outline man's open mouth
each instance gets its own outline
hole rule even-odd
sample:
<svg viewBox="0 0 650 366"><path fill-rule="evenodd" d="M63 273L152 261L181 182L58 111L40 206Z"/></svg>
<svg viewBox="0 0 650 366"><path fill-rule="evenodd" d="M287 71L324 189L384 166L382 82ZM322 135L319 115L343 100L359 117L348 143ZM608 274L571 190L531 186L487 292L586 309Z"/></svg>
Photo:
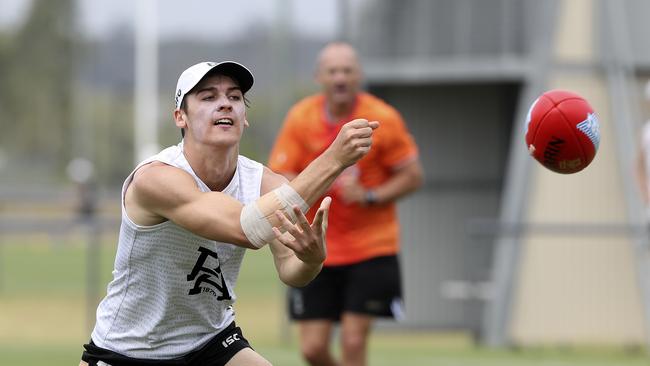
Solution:
<svg viewBox="0 0 650 366"><path fill-rule="evenodd" d="M227 125L231 126L233 125L233 121L231 119L225 118L221 118L223 119L219 119L214 122L214 125Z"/></svg>

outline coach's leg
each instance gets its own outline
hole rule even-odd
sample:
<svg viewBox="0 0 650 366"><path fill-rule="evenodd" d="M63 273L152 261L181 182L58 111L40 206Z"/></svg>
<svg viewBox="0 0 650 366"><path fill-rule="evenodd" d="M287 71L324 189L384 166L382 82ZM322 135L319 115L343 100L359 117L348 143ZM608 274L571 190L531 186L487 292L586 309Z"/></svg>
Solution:
<svg viewBox="0 0 650 366"><path fill-rule="evenodd" d="M346 312L342 314L341 325L342 366L365 366L367 363L367 349L368 339L374 317L358 313Z"/></svg>
<svg viewBox="0 0 650 366"><path fill-rule="evenodd" d="M330 343L333 324L331 320L303 320L298 322L299 333L301 352L304 359L312 366L336 366L337 364L330 351Z"/></svg>
<svg viewBox="0 0 650 366"><path fill-rule="evenodd" d="M270 362L263 357L252 349L250 348L244 348L236 353L224 366L273 366Z"/></svg>

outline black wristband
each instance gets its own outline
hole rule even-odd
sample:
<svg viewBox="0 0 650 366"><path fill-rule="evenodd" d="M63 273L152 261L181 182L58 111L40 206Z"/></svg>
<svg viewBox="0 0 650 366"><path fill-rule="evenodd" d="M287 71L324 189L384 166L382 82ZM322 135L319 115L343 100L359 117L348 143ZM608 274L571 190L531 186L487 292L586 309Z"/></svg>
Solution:
<svg viewBox="0 0 650 366"><path fill-rule="evenodd" d="M366 190L365 195L365 203L368 205L373 205L377 203L377 198L374 191L372 190Z"/></svg>

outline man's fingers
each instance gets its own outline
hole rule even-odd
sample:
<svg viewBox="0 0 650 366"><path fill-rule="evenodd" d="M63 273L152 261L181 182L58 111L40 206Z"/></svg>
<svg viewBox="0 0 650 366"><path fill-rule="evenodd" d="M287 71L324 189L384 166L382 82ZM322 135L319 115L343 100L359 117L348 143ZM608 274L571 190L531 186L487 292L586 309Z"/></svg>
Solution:
<svg viewBox="0 0 650 366"><path fill-rule="evenodd" d="M282 233L277 227L272 227L272 229L276 237L279 241L282 241L283 238L282 237L283 234Z"/></svg>
<svg viewBox="0 0 650 366"><path fill-rule="evenodd" d="M275 212L276 217L279 219L283 229L294 237L302 236L305 231L311 230L310 226L306 218L298 206L294 206L295 210L294 211L298 219L298 223L294 225L283 211L277 209ZM283 244L287 244L283 242Z"/></svg>
<svg viewBox="0 0 650 366"><path fill-rule="evenodd" d="M280 210L276 210L275 213L276 217L280 220L280 223L285 230L287 231L292 229L293 228L293 224L287 217L284 212Z"/></svg>
<svg viewBox="0 0 650 366"><path fill-rule="evenodd" d="M360 128L368 126L369 124L368 120L364 119L356 119L346 123L345 125L355 128Z"/></svg>
<svg viewBox="0 0 650 366"><path fill-rule="evenodd" d="M324 211L321 206L317 211L313 221L311 227L318 229L322 223L323 218L324 214Z"/></svg>
<svg viewBox="0 0 650 366"><path fill-rule="evenodd" d="M360 128L369 127L374 130L380 126L380 123L377 121L369 121L365 119L356 119L344 124L346 125L355 128Z"/></svg>
<svg viewBox="0 0 650 366"><path fill-rule="evenodd" d="M318 208L325 210L325 211L329 210L329 209L332 199L330 196L326 196L321 202L320 207Z"/></svg>
<svg viewBox="0 0 650 366"><path fill-rule="evenodd" d="M328 197L325 198L321 204L321 208L324 208L324 212L322 221L321 226L323 232L327 230L328 224L328 220L330 204L331 204L332 198L328 196Z"/></svg>
<svg viewBox="0 0 650 366"><path fill-rule="evenodd" d="M364 138L366 139L360 139L358 142L357 141L355 146L358 147L368 147L372 145L372 139L368 138Z"/></svg>
<svg viewBox="0 0 650 366"><path fill-rule="evenodd" d="M276 227L271 228L275 232L276 240L282 244L286 247L294 251L299 250L299 246L297 244L295 239L292 235L287 232L283 233Z"/></svg>
<svg viewBox="0 0 650 366"><path fill-rule="evenodd" d="M368 127L372 128L373 130L379 127L380 123L377 121L369 121L366 119L356 119L347 123L349 126L357 128Z"/></svg>
<svg viewBox="0 0 650 366"><path fill-rule="evenodd" d="M358 138L369 138L371 137L373 133L373 129L372 129L369 127L363 127L365 128L361 128L354 130L353 135L353 137Z"/></svg>
<svg viewBox="0 0 650 366"><path fill-rule="evenodd" d="M369 145L367 146L359 146L356 148L356 152L360 154L360 156L363 156L367 154L370 150L371 146Z"/></svg>
<svg viewBox="0 0 650 366"><path fill-rule="evenodd" d="M303 231L308 230L310 226L309 223L307 219L301 210L299 206L295 205L292 208L297 218L297 223L299 226Z"/></svg>
<svg viewBox="0 0 650 366"><path fill-rule="evenodd" d="M328 196L323 199L314 219L312 225L319 235L323 229L327 227L327 221L329 209L331 202L332 198Z"/></svg>

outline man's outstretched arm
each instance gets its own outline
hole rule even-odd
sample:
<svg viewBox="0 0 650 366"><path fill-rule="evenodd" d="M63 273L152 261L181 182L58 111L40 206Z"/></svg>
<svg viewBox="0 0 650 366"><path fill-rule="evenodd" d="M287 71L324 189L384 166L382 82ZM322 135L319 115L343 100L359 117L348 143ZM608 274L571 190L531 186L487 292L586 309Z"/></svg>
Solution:
<svg viewBox="0 0 650 366"><path fill-rule="evenodd" d="M300 174L287 185L281 186L265 194L256 201L245 206L233 198L220 192L201 192L190 175L180 169L157 162L140 168L136 173L125 198L125 205L130 216L134 216L145 222L171 220L195 234L214 240L231 243L248 248L258 248L267 243L276 239L272 227L284 228L275 211L280 209L295 221L296 215L291 211L296 202L302 200L304 204L298 204L304 212L325 192L334 180L346 167L351 165L367 154L371 146L372 131L378 127L378 123L364 120L354 120L344 125L334 142Z"/></svg>

